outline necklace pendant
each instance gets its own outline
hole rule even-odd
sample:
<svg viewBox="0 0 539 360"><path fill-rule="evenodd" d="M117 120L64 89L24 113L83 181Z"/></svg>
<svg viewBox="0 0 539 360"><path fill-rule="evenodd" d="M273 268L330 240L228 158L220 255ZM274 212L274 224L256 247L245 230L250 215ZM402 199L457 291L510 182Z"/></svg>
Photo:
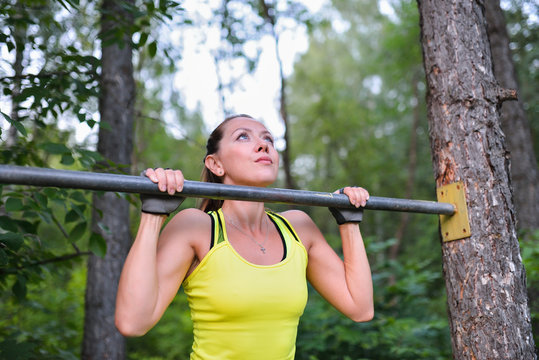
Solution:
<svg viewBox="0 0 539 360"><path fill-rule="evenodd" d="M262 246L261 245L260 250L265 254L266 253L266 249Z"/></svg>

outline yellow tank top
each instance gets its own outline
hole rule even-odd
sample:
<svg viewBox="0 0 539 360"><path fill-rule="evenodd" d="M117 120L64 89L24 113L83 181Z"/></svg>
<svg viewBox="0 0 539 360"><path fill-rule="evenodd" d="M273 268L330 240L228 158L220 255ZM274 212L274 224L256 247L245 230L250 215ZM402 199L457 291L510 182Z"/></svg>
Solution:
<svg viewBox="0 0 539 360"><path fill-rule="evenodd" d="M191 360L275 360L294 359L297 328L300 317L303 313L307 300L306 268L307 264L307 253L294 230L286 219L275 213L266 212L278 230L284 245L284 256L281 262L273 265L258 265L248 262L235 251L228 241L223 214L219 211L210 212L213 230L210 250L195 270L183 282L184 291L187 295L194 327L194 341L191 356Z"/></svg>

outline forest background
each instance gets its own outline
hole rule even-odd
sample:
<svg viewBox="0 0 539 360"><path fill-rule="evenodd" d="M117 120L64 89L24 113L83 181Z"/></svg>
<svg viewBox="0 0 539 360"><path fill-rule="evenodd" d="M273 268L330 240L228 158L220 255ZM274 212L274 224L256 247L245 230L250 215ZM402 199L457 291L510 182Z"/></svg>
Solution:
<svg viewBox="0 0 539 360"><path fill-rule="evenodd" d="M140 1L133 9L134 73L137 85L134 142L130 173L137 174L148 166L163 166L182 169L188 179L198 179L208 131L221 119L206 118L203 111L186 107L186 95L173 86L173 79L182 65L183 44L171 43L164 32L183 31L212 24L221 27L219 45L211 51L218 69L217 104L221 117L243 109L230 101L244 76L257 71L264 40L279 43L279 34L301 28L308 38L308 49L297 58L289 75L282 71L282 54L275 54L282 91L275 94L275 108L287 128L278 143L290 166L285 166L276 186L329 191L351 183L360 184L377 196L435 199L425 105L425 80L419 40L419 18L416 2L405 0L384 1L393 11L380 11L380 1L334 1L313 13L298 2L282 1L270 17L251 1L213 2L211 18L199 18L172 1ZM99 31L99 8L92 1L4 1L0 7L2 60L0 77L3 122L0 157L2 163L93 171L102 158L96 151L96 135L77 139L77 131L100 127L98 107L100 62L99 49L104 37ZM43 358L79 359L84 327L84 300L88 254L104 255L108 246L100 235L91 231L92 194L76 191L1 187L0 234L0 357L23 359ZM447 317L437 216L366 211L362 226L374 276L376 316L370 323L356 324L342 317L313 291L298 331L297 359L451 359L451 343ZM519 96L530 121L533 142L537 145L538 41L538 8L534 1L502 0L519 82ZM187 359L192 341L192 329L185 297L181 291L161 321L146 336L127 340L128 359ZM529 284L539 283L539 235L537 230L520 232L522 254ZM336 250L340 251L337 229L324 208L306 208ZM118 194L131 202L132 233L137 225L139 207L137 197ZM188 200L184 206L194 206L194 200ZM276 211L287 207L270 205ZM532 308L534 323L539 316ZM539 330L533 329L537 344Z"/></svg>

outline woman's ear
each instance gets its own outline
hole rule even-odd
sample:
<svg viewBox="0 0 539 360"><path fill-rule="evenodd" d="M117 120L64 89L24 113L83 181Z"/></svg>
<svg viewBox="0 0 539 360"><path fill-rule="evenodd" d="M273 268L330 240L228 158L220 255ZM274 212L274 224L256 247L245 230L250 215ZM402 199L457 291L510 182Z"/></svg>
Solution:
<svg viewBox="0 0 539 360"><path fill-rule="evenodd" d="M220 177L223 176L225 172L221 162L218 159L214 154L211 154L206 156L205 161L205 166L215 175Z"/></svg>

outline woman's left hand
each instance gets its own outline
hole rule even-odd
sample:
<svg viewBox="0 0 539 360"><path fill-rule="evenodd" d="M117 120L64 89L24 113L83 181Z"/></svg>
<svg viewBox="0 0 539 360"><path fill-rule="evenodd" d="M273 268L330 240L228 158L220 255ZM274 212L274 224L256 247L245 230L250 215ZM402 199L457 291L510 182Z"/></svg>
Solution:
<svg viewBox="0 0 539 360"><path fill-rule="evenodd" d="M368 191L360 187L346 187L336 191L335 193L341 193L347 195L351 204L356 207L356 210L347 208L340 208L330 207L329 209L339 225L350 223L359 223L362 221L363 213L363 208L366 204L369 198L369 194Z"/></svg>
<svg viewBox="0 0 539 360"><path fill-rule="evenodd" d="M365 206L369 198L369 194L367 190L363 188L354 186L352 187L345 187L341 189L336 191L335 193L342 193L348 196L351 204L357 208Z"/></svg>

